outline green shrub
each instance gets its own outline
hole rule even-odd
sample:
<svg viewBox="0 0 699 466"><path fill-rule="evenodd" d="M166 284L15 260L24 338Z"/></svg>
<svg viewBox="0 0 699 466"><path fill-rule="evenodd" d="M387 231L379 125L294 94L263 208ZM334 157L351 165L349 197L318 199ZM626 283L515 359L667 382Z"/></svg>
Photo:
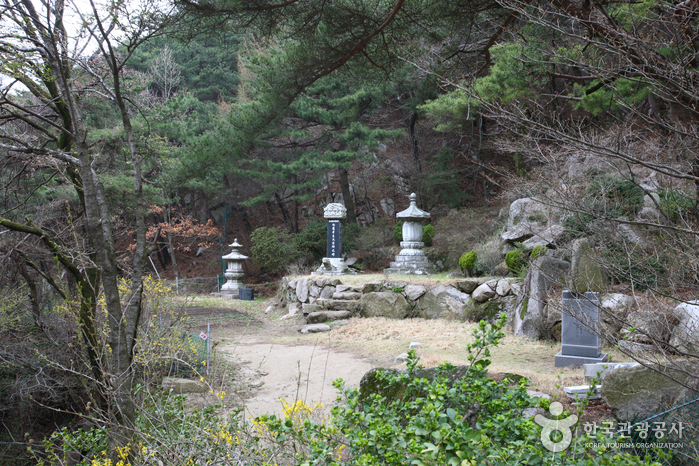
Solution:
<svg viewBox="0 0 699 466"><path fill-rule="evenodd" d="M662 211L670 220L675 221L682 217L687 215L695 206L695 201L691 193L683 190L669 188L658 190L659 204Z"/></svg>
<svg viewBox="0 0 699 466"><path fill-rule="evenodd" d="M601 215L614 217L623 216L631 218L643 208L644 200L644 192L634 181L621 178L609 177L599 177L588 186L587 195L595 200L594 207L597 212Z"/></svg>
<svg viewBox="0 0 699 466"><path fill-rule="evenodd" d="M308 224L298 233L293 236L293 243L296 250L312 262L318 262L326 255L327 249L327 221L321 219L317 219Z"/></svg>
<svg viewBox="0 0 699 466"><path fill-rule="evenodd" d="M262 227L253 231L251 235L252 248L251 248L252 258L259 267L264 270L270 272L275 272L283 269L290 260L298 257L298 251L293 247L291 235L280 227Z"/></svg>
<svg viewBox="0 0 699 466"><path fill-rule="evenodd" d="M459 262L459 266L462 272L467 274L468 276L472 276L477 259L477 254L473 249L469 252L465 253L460 257Z"/></svg>
<svg viewBox="0 0 699 466"><path fill-rule="evenodd" d="M393 235L396 242L396 243L400 243L403 239L402 230L403 225L403 221L399 221L395 226L393 231Z"/></svg>
<svg viewBox="0 0 699 466"><path fill-rule="evenodd" d="M430 224L423 226L423 235L422 240L425 244L427 246L432 246L433 240L435 234L435 230L433 226Z"/></svg>
<svg viewBox="0 0 699 466"><path fill-rule="evenodd" d="M525 260L525 254L520 250L514 250L508 252L505 256L505 261L509 271L515 275L519 275L522 271L526 265Z"/></svg>
<svg viewBox="0 0 699 466"><path fill-rule="evenodd" d="M430 224L423 226L423 233L422 240L426 246L432 246L433 240L435 233L434 227ZM395 226L393 232L394 238L397 243L403 241L402 229L404 221L399 221Z"/></svg>
<svg viewBox="0 0 699 466"><path fill-rule="evenodd" d="M545 256L548 250L548 248L547 247L542 245L538 245L531 251L530 256L530 260L533 261L540 257Z"/></svg>

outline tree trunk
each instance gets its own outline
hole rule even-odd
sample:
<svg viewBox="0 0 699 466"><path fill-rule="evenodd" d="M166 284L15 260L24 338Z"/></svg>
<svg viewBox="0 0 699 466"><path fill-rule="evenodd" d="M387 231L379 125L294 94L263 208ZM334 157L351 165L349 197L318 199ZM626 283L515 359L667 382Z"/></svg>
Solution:
<svg viewBox="0 0 699 466"><path fill-rule="evenodd" d="M173 244L172 233L169 228L166 231L166 235L168 243L168 250L172 264L174 276L177 284L179 279L179 275L174 246ZM169 226L171 223L171 209L169 206L165 214L165 221Z"/></svg>
<svg viewBox="0 0 699 466"><path fill-rule="evenodd" d="M415 126L419 115L415 110L405 121L408 130L409 138L411 143L412 153L416 166L418 173L422 173L421 164L419 154L419 150L417 138L415 130Z"/></svg>
<svg viewBox="0 0 699 466"><path fill-rule="evenodd" d="M339 180L344 203L345 207L347 210L347 223L357 223L354 204L351 194L347 170L343 168L339 168Z"/></svg>

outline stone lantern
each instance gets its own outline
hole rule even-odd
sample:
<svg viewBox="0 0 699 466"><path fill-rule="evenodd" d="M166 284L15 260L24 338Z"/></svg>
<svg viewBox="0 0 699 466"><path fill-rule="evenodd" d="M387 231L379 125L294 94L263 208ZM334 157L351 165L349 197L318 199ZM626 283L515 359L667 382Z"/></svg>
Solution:
<svg viewBox="0 0 699 466"><path fill-rule="evenodd" d="M402 230L403 240L400 244L402 249L395 257L395 262L391 262L391 267L383 270L388 274L426 274L433 273L434 269L430 264L423 250L424 246L424 242L422 242L423 229L422 225L425 221L430 219L430 214L419 209L416 204L417 195L413 192L410 196L410 208L396 214L397 218L403 220L403 225Z"/></svg>
<svg viewBox="0 0 699 466"><path fill-rule="evenodd" d="M227 295L231 295L232 298L237 298L239 293L239 289L245 287L241 281L244 275L243 266L243 261L249 258L243 255L239 252L239 248L243 246L238 243L236 238L233 244L228 245L233 248L231 252L221 258L227 262L227 268L224 275L227 281L221 286L221 293Z"/></svg>

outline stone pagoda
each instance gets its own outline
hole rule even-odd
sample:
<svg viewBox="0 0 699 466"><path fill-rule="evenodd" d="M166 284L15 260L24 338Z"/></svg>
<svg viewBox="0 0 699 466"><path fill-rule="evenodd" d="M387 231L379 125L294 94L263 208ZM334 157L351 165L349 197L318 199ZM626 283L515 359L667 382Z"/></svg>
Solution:
<svg viewBox="0 0 699 466"><path fill-rule="evenodd" d="M402 234L403 240L400 244L402 249L395 257L395 262L391 262L391 267L383 270L387 274L430 274L435 272L434 267L430 264L428 259L423 250L425 244L422 242L423 230L423 223L430 219L430 213L423 211L417 207L416 202L417 197L415 193L410 194L410 208L396 214L397 219L403 220Z"/></svg>
<svg viewBox="0 0 699 466"><path fill-rule="evenodd" d="M241 254L238 249L242 247L242 245L238 243L236 238L233 244L228 245L232 248L232 252L222 257L222 258L227 264L227 268L224 275L227 281L221 286L221 294L226 296L230 295L231 298L238 298L240 288L244 288L242 281L244 274L243 267L243 263L248 257Z"/></svg>

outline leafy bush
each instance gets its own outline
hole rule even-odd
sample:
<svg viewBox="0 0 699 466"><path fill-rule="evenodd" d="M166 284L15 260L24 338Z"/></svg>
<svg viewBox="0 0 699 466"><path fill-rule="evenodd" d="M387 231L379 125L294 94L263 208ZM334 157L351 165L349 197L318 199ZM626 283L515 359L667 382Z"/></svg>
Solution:
<svg viewBox="0 0 699 466"><path fill-rule="evenodd" d="M423 233L422 240L426 246L432 246L433 240L435 233L434 227L430 224L423 226ZM404 221L399 221L395 226L393 231L393 235L396 242L399 243L403 240L402 229Z"/></svg>
<svg viewBox="0 0 699 466"><path fill-rule="evenodd" d="M505 261L507 266L509 270L512 274L516 275L520 274L526 265L525 261L526 255L520 250L514 250L508 252L505 256Z"/></svg>
<svg viewBox="0 0 699 466"><path fill-rule="evenodd" d="M547 247L542 245L538 245L531 251L530 256L530 260L533 261L540 257L545 256L548 250L548 248Z"/></svg>
<svg viewBox="0 0 699 466"><path fill-rule="evenodd" d="M460 257L459 262L459 266L462 272L467 274L468 276L472 276L477 259L477 254L473 249L469 252L465 253Z"/></svg>
<svg viewBox="0 0 699 466"><path fill-rule="evenodd" d="M327 221L321 219L317 219L309 223L295 235L293 237L294 248L302 255L313 262L318 262L326 255L327 249Z"/></svg>
<svg viewBox="0 0 699 466"><path fill-rule="evenodd" d="M298 252L292 245L293 239L289 233L279 227L262 227L253 231L251 235L252 248L251 249L253 260L264 270L271 272L275 272L284 268L287 263L298 256Z"/></svg>
<svg viewBox="0 0 699 466"><path fill-rule="evenodd" d="M596 179L588 186L587 195L595 199L595 209L598 214L606 216L615 217L623 216L631 218L643 208L644 200L644 192L636 183L631 180L621 178L609 177L601 177Z"/></svg>
<svg viewBox="0 0 699 466"><path fill-rule="evenodd" d="M670 220L675 221L682 217L687 215L695 206L695 201L690 193L686 191L672 188L658 190L659 200L659 204L662 211Z"/></svg>
<svg viewBox="0 0 699 466"><path fill-rule="evenodd" d="M423 226L423 235L422 239L426 246L432 246L433 240L435 234L435 230L433 226L430 224Z"/></svg>
<svg viewBox="0 0 699 466"><path fill-rule="evenodd" d="M394 239L396 243L400 243L403 239L402 230L403 225L403 221L399 221L395 226L393 232Z"/></svg>

